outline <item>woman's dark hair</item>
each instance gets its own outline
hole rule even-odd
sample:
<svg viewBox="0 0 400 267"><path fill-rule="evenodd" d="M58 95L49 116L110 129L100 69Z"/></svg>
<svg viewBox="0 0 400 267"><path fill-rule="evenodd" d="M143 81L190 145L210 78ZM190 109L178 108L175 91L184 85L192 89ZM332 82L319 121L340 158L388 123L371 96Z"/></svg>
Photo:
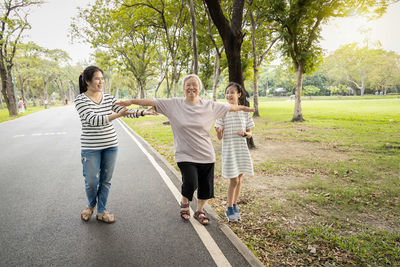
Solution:
<svg viewBox="0 0 400 267"><path fill-rule="evenodd" d="M227 90L227 89L232 86L236 88L238 94L242 94L241 95L238 100L238 104L241 105L245 105L246 97L246 95L241 85L235 82L229 82L225 89L225 94Z"/></svg>
<svg viewBox="0 0 400 267"><path fill-rule="evenodd" d="M87 91L87 83L85 82L90 82L92 79L95 72L100 71L103 75L103 71L99 68L95 66L89 66L80 74L79 79L79 85L80 93L83 93Z"/></svg>

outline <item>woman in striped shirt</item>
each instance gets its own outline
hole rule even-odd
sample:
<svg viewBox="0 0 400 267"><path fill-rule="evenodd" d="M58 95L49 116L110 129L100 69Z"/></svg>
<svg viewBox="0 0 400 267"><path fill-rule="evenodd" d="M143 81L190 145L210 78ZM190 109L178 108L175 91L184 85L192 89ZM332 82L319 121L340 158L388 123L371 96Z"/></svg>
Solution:
<svg viewBox="0 0 400 267"><path fill-rule="evenodd" d="M118 147L118 142L115 130L113 126L112 121L122 116L133 118L153 113L150 111L128 110L123 107L115 105L116 99L111 95L103 93L103 85L104 83L103 72L100 68L93 66L88 66L79 77L80 94L75 98L75 106L81 120L82 125L81 144L81 159L83 167L83 175L85 179L85 188L88 201L88 206L81 213L82 220L89 221L97 203L97 212L96 219L108 223L112 223L116 221L114 215L106 211L107 200L111 184L110 183L116 162Z"/></svg>

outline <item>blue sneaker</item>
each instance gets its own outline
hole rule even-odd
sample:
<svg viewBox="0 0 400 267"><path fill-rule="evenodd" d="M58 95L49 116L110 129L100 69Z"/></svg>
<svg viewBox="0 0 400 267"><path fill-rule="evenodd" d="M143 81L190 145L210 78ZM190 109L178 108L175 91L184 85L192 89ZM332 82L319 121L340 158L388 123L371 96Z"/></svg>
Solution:
<svg viewBox="0 0 400 267"><path fill-rule="evenodd" d="M225 214L228 219L229 222L233 222L237 221L237 219L233 209L233 207L228 207L226 210Z"/></svg>
<svg viewBox="0 0 400 267"><path fill-rule="evenodd" d="M241 216L238 208L236 204L233 204L233 210L237 220L241 220Z"/></svg>

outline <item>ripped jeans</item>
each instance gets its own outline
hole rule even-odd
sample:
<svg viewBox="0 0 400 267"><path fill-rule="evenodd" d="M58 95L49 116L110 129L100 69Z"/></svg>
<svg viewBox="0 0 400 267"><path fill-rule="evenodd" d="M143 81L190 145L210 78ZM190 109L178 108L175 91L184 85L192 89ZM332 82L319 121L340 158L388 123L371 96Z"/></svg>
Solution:
<svg viewBox="0 0 400 267"><path fill-rule="evenodd" d="M113 147L100 150L81 150L81 160L83 167L83 175L85 179L85 188L88 201L88 206L92 208L97 205L97 209L98 213L102 213L106 210L106 206L109 192L111 184L111 180L115 165L118 151L118 147Z"/></svg>

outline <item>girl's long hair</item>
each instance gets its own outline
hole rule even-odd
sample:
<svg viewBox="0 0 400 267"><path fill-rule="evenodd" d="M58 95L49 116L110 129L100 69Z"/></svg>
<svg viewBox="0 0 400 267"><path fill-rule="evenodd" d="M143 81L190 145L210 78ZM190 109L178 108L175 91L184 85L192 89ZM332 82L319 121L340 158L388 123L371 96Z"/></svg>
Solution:
<svg viewBox="0 0 400 267"><path fill-rule="evenodd" d="M100 71L103 75L103 72L99 67L95 66L89 66L80 74L79 79L79 84L80 94L81 94L87 91L87 83L85 82L90 82L92 79L95 72Z"/></svg>

